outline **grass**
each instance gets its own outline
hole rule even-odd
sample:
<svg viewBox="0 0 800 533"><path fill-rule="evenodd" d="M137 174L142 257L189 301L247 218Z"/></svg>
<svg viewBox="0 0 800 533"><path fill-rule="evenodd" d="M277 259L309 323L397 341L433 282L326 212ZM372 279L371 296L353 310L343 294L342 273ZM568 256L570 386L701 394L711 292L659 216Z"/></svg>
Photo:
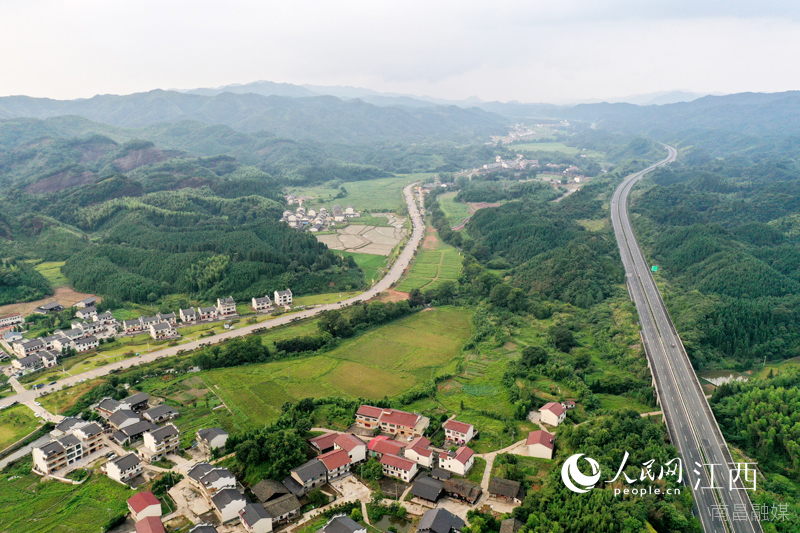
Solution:
<svg viewBox="0 0 800 533"><path fill-rule="evenodd" d="M30 472L31 466L30 458L26 457L0 474L3 489L0 493L0 520L4 533L94 533L111 518L127 512L126 500L135 493L129 488L112 480L95 471L82 485L71 485L55 481L42 482L40 478Z"/></svg>
<svg viewBox="0 0 800 533"><path fill-rule="evenodd" d="M571 154L585 153L588 154L595 154L595 152L586 151L584 152L579 148L568 146L559 142L536 142L532 143L517 143L506 145L510 150L527 151L561 152Z"/></svg>
<svg viewBox="0 0 800 533"><path fill-rule="evenodd" d="M486 459L479 457L475 457L473 466L471 470L467 473L466 479L470 481L479 485L481 484L486 467Z"/></svg>
<svg viewBox="0 0 800 533"><path fill-rule="evenodd" d="M447 192L449 193L441 194L438 198L440 207L446 216L451 226L455 226L462 222L466 218L470 216L468 203L455 202L456 192Z"/></svg>
<svg viewBox="0 0 800 533"><path fill-rule="evenodd" d="M525 481L535 486L541 485L551 469L554 465L555 461L545 459L516 455L517 465L518 469L523 473ZM499 456L496 456L492 467L491 477L503 477L503 466L499 461Z"/></svg>
<svg viewBox="0 0 800 533"><path fill-rule="evenodd" d="M358 266L364 271L367 284L370 285L380 280L383 276L383 271L387 266L388 258L382 255L357 253L344 251L333 251L345 257L352 257Z"/></svg>
<svg viewBox="0 0 800 533"><path fill-rule="evenodd" d="M61 271L61 267L66 263L62 261L63 262L42 262L35 266L35 269L45 277L54 289L65 286L68 286L68 281L65 275Z"/></svg>
<svg viewBox="0 0 800 533"><path fill-rule="evenodd" d="M29 408L23 405L16 405L16 406L0 411L0 450L3 450L32 432L39 426L39 419L37 419Z"/></svg>
<svg viewBox="0 0 800 533"><path fill-rule="evenodd" d="M310 187L292 188L287 192L300 196L312 196L314 199L304 201L303 205L308 208L318 208L324 206L331 210L335 203L344 206L352 204L357 211L379 212L398 211L405 213L405 203L402 196L402 190L405 185L420 180L429 174L409 174L396 177L342 183L348 194L343 198L334 198L340 190L334 188L318 187Z"/></svg>
<svg viewBox="0 0 800 533"><path fill-rule="evenodd" d="M327 303L335 303L360 294L360 291L344 291L342 292L328 293L304 296L297 297L293 298L292 306L298 306L302 305L306 306L315 305L324 305Z"/></svg>
<svg viewBox="0 0 800 533"><path fill-rule="evenodd" d="M456 281L461 270L462 258L460 253L453 247L437 240L434 249L422 249L417 256L408 275L403 279L396 290L407 292L415 289L430 290L447 281Z"/></svg>

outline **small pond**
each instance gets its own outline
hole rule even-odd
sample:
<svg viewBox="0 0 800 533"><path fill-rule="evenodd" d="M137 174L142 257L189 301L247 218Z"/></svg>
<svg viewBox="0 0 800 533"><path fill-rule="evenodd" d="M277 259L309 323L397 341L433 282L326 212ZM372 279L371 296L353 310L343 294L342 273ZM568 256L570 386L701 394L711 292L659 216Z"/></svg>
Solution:
<svg viewBox="0 0 800 533"><path fill-rule="evenodd" d="M372 525L383 531L388 531L389 526L394 526L398 533L407 533L411 528L411 522L406 520L388 515L384 515L381 519L376 522L372 521Z"/></svg>

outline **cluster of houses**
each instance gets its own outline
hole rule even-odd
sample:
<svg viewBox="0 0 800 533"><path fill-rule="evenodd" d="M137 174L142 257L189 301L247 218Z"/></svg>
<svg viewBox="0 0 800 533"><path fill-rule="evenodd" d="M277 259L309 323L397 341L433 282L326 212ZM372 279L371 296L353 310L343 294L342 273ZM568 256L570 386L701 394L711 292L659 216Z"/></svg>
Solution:
<svg viewBox="0 0 800 533"><path fill-rule="evenodd" d="M350 218L360 217L361 213L355 210L353 206L349 205L344 208L338 204L333 206L332 210L329 212L326 207L321 207L318 211L312 208L307 210L301 204L294 213L290 210L284 211L281 220L286 223L292 228L317 232L325 230L337 223L341 223Z"/></svg>

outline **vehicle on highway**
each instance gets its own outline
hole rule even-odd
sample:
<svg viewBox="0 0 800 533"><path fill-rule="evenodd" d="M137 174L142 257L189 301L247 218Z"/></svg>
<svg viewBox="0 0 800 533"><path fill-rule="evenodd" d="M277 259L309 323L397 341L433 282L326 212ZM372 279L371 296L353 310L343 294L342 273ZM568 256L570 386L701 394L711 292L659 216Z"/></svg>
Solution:
<svg viewBox="0 0 800 533"><path fill-rule="evenodd" d="M57 382L55 381L53 381L49 383L48 386L51 386L56 384Z"/></svg>
<svg viewBox="0 0 800 533"><path fill-rule="evenodd" d="M671 346L672 347L674 347L672 348L676 347L676 344L672 343Z"/></svg>
<svg viewBox="0 0 800 533"><path fill-rule="evenodd" d="M41 388L45 386L42 384L37 384L32 386L32 390L40 389Z"/></svg>

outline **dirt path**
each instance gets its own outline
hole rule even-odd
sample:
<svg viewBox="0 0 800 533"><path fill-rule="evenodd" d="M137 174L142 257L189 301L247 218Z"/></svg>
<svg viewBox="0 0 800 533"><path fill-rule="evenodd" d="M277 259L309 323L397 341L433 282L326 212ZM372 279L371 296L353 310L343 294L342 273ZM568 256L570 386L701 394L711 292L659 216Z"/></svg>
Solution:
<svg viewBox="0 0 800 533"><path fill-rule="evenodd" d="M24 316L28 316L39 306L56 301L65 307L70 307L82 300L91 297L95 297L99 300L101 299L92 294L77 292L68 287L60 287L54 290L54 295L40 300L29 302L5 305L0 307L0 316L10 314L20 313Z"/></svg>

